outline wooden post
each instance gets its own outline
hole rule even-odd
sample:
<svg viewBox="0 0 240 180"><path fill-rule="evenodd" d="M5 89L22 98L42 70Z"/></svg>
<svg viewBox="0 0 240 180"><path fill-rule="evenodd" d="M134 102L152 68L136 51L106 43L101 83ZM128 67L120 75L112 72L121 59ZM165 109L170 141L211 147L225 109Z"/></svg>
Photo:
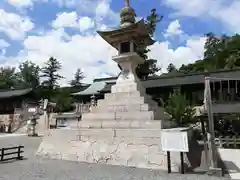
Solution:
<svg viewBox="0 0 240 180"><path fill-rule="evenodd" d="M201 118L201 125L203 136L204 145L204 149L205 159L206 167L209 167L209 161L208 150L207 139L207 135L206 131L205 124L204 120Z"/></svg>
<svg viewBox="0 0 240 180"><path fill-rule="evenodd" d="M4 148L2 148L1 151L1 161L3 161L4 157Z"/></svg>
<svg viewBox="0 0 240 180"><path fill-rule="evenodd" d="M167 151L167 163L168 169L168 173L171 173L171 162L170 155L170 151Z"/></svg>
<svg viewBox="0 0 240 180"><path fill-rule="evenodd" d="M181 166L181 174L184 174L184 153L182 152L180 152L180 156Z"/></svg>
<svg viewBox="0 0 240 180"><path fill-rule="evenodd" d="M229 148L229 136L226 136L226 147Z"/></svg>
<svg viewBox="0 0 240 180"><path fill-rule="evenodd" d="M235 149L237 146L236 140L236 136L233 136L233 143Z"/></svg>
<svg viewBox="0 0 240 180"><path fill-rule="evenodd" d="M21 154L20 156L21 150L21 146L18 146L18 155L17 159L21 160L19 159L21 159Z"/></svg>
<svg viewBox="0 0 240 180"><path fill-rule="evenodd" d="M208 116L209 124L209 131L208 138L209 146L210 164L212 168L217 168L217 158L216 154L215 139L214 121L212 109L211 93L210 84L210 77L206 77L205 80L205 94L204 100L205 98L205 104Z"/></svg>

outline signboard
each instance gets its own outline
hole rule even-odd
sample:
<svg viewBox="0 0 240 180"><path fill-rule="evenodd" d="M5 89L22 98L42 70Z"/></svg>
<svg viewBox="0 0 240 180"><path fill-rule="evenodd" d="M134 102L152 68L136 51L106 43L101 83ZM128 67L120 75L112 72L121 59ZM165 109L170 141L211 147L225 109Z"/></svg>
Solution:
<svg viewBox="0 0 240 180"><path fill-rule="evenodd" d="M34 113L35 111L36 113L36 108L28 108L28 112Z"/></svg>
<svg viewBox="0 0 240 180"><path fill-rule="evenodd" d="M48 99L44 99L43 109L46 110L48 102Z"/></svg>
<svg viewBox="0 0 240 180"><path fill-rule="evenodd" d="M189 152L188 139L188 132L186 131L164 131L164 130L162 131L161 140L162 150L164 151L181 152Z"/></svg>

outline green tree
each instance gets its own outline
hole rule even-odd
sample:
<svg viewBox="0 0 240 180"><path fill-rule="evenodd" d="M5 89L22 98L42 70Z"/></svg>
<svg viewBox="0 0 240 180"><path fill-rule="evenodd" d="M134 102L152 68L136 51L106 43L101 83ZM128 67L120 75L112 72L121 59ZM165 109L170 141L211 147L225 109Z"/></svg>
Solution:
<svg viewBox="0 0 240 180"><path fill-rule="evenodd" d="M56 91L55 95L52 99L52 101L56 103L56 111L57 113L61 113L71 111L74 109L73 104L73 99L70 94L71 93L67 90L62 89L58 88Z"/></svg>
<svg viewBox="0 0 240 180"><path fill-rule="evenodd" d="M161 16L157 13L155 8L154 7L151 11L151 13L148 17L147 15L147 19L146 22L149 29L149 34L152 36L154 36L154 34L156 30L157 23L159 23L163 18L163 16Z"/></svg>
<svg viewBox="0 0 240 180"><path fill-rule="evenodd" d="M170 63L167 68L168 73L177 72L178 71L174 64Z"/></svg>
<svg viewBox="0 0 240 180"><path fill-rule="evenodd" d="M41 69L42 75L41 77L45 78L46 80L43 81L43 86L47 87L52 90L57 87L58 87L58 80L62 79L64 77L60 75L59 76L59 71L60 71L62 67L60 62L56 59L52 57L45 63L45 66Z"/></svg>
<svg viewBox="0 0 240 180"><path fill-rule="evenodd" d="M173 93L170 96L167 102L165 107L165 111L170 115L171 120L175 122L178 126L186 126L190 124L195 123L195 109L191 106L189 101L187 100L186 95L182 94L181 93L179 89L175 89Z"/></svg>
<svg viewBox="0 0 240 180"><path fill-rule="evenodd" d="M162 68L157 67L157 60L153 59L148 59L147 53L150 52L150 49L145 48L140 50L139 49L138 53L140 56L146 60L143 64L138 65L138 66L136 69L136 73L140 79L145 79L149 76L154 75ZM162 20L163 16L161 16L157 13L155 8L151 10L151 14L148 16L147 17L145 22L147 27L149 31L149 35L152 37L153 37L156 30L157 24L158 23Z"/></svg>
<svg viewBox="0 0 240 180"><path fill-rule="evenodd" d="M42 82L41 93L44 98L48 98L51 101L53 97L54 97L57 92L56 93L56 89L58 86L58 80L62 79L64 77L58 74L61 69L61 63L56 59L52 57L45 63L45 65L41 70L42 73L41 78L42 76L45 80Z"/></svg>
<svg viewBox="0 0 240 180"><path fill-rule="evenodd" d="M36 89L40 84L39 74L40 70L39 66L35 64L30 61L26 61L19 65L19 68L20 72L18 73L17 74L19 80L23 88L27 88L32 87L30 88Z"/></svg>
<svg viewBox="0 0 240 180"><path fill-rule="evenodd" d="M240 57L239 59L240 51L240 35L237 34L233 36L225 36L227 35L217 36L213 33L210 33L206 34L207 39L204 47L205 49L204 56L202 60L197 61L194 63L184 66L182 66L179 70L182 72L199 72L210 71L214 71L222 69L230 69L239 68L240 66Z"/></svg>
<svg viewBox="0 0 240 180"><path fill-rule="evenodd" d="M7 89L16 88L17 84L17 80L15 70L15 68L7 67L1 67L0 70L0 88L3 89Z"/></svg>
<svg viewBox="0 0 240 180"><path fill-rule="evenodd" d="M84 77L83 73L80 68L78 68L74 76L74 78L75 79L71 80L70 85L73 87L81 87L82 85L81 81L83 81L81 80L85 78Z"/></svg>
<svg viewBox="0 0 240 180"><path fill-rule="evenodd" d="M157 64L157 60L153 59L149 59L147 60L142 64L139 65L136 69L136 73L140 79L147 79L147 77L151 76L155 76L157 72L161 70L162 69L158 67Z"/></svg>

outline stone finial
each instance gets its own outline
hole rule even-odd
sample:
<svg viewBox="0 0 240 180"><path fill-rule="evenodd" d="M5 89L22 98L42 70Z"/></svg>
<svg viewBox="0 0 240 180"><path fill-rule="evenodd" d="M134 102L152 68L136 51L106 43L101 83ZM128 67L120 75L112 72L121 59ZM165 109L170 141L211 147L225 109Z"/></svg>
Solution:
<svg viewBox="0 0 240 180"><path fill-rule="evenodd" d="M136 14L133 8L130 7L130 0L125 0L125 7L121 9L120 13L120 17L121 21L120 20L121 27L125 27L135 23L135 20Z"/></svg>
<svg viewBox="0 0 240 180"><path fill-rule="evenodd" d="M129 0L125 0L125 7L130 7L130 3Z"/></svg>

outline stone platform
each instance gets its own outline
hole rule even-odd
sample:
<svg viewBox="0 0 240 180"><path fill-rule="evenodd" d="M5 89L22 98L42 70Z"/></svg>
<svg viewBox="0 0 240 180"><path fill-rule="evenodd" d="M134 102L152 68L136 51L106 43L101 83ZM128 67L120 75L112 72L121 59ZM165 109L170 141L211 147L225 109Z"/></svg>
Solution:
<svg viewBox="0 0 240 180"><path fill-rule="evenodd" d="M82 127L78 129L62 129L52 130L44 136L44 138L38 150L37 155L44 156L48 158L93 163L116 165L143 168L159 169L166 170L167 168L166 153L161 151L161 132L157 127L161 126L159 121L152 124L145 124L145 127L139 128L138 124L142 124L137 122L128 124L133 128L125 129L123 123L117 123L118 128L110 128L117 125L112 123L103 122L101 126L106 123L105 127L99 128L100 124L96 123L92 123L91 125L78 125ZM179 173L179 153L175 154L172 154L172 170Z"/></svg>
<svg viewBox="0 0 240 180"><path fill-rule="evenodd" d="M39 148L37 154L42 156L46 156L52 158L83 162L105 164L158 169L166 170L167 168L166 154L161 149L161 131L162 127L170 127L171 125L168 121L164 120L165 116L164 109L158 106L156 102L152 100L150 96L145 93L145 89L140 85L135 77L134 81L132 80L126 80L117 82L117 84L112 87L111 93L105 94L105 98L102 100L98 100L97 106L91 108L91 113L82 114L82 121L69 125L68 129L49 130L49 134L46 134ZM180 163L179 152L176 155L172 154L172 170L178 172Z"/></svg>

